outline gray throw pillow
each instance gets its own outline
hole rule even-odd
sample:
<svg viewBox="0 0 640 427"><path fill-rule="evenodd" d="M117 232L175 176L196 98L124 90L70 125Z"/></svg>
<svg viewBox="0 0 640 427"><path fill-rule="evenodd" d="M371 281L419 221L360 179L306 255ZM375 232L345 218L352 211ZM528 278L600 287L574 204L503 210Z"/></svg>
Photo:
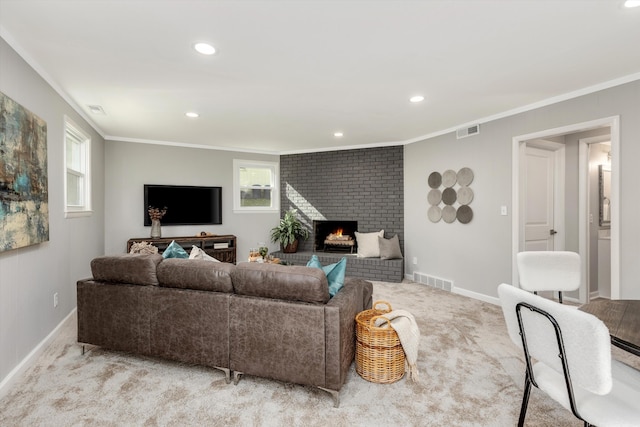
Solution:
<svg viewBox="0 0 640 427"><path fill-rule="evenodd" d="M392 238L388 239L382 237L378 237L380 252L380 258L384 260L393 259L399 259L403 258L400 246L399 241L398 235L396 233Z"/></svg>

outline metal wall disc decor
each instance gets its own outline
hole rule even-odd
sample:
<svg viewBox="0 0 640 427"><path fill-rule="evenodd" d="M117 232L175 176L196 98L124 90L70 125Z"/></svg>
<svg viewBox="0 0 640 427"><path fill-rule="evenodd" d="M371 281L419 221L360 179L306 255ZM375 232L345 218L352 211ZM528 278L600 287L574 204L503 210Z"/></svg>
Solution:
<svg viewBox="0 0 640 427"><path fill-rule="evenodd" d="M437 206L442 200L442 194L440 190L438 189L431 189L428 194L428 200L429 204L433 206Z"/></svg>
<svg viewBox="0 0 640 427"><path fill-rule="evenodd" d="M442 177L440 173L438 172L434 172L429 175L428 179L428 183L429 187L433 189L437 189L441 186L442 182Z"/></svg>
<svg viewBox="0 0 640 427"><path fill-rule="evenodd" d="M440 220L442 216L442 211L440 207L438 206L431 206L428 210L428 217L430 221L435 223L439 221L441 221Z"/></svg>
<svg viewBox="0 0 640 427"><path fill-rule="evenodd" d="M442 201L447 205L453 205L456 201L457 196L456 195L456 191L452 188L445 188L442 194Z"/></svg>
<svg viewBox="0 0 640 427"><path fill-rule="evenodd" d="M448 188L453 187L456 183L457 179L457 175L455 171L451 170L448 170L443 173L442 178L442 185Z"/></svg>
<svg viewBox="0 0 640 427"><path fill-rule="evenodd" d="M468 224L471 220L473 217L473 212L471 208L467 205L463 205L458 208L456 216L458 221L463 224Z"/></svg>
<svg viewBox="0 0 640 427"><path fill-rule="evenodd" d="M473 171L467 167L463 167L457 173L452 170L446 170L441 174L438 172L432 172L428 177L428 183L430 188L427 198L430 206L428 210L428 218L431 222L436 223L442 219L447 223L453 223L456 219L462 224L467 224L473 219L473 211L469 205L474 198L474 192L469 186L473 182L474 176Z"/></svg>
<svg viewBox="0 0 640 427"><path fill-rule="evenodd" d="M473 180L474 176L472 171L470 168L464 167L459 170L457 174L457 181L460 186L469 186Z"/></svg>
<svg viewBox="0 0 640 427"><path fill-rule="evenodd" d="M455 221L456 219L456 210L453 206L447 205L442 210L442 216L443 220L447 223L451 223Z"/></svg>
<svg viewBox="0 0 640 427"><path fill-rule="evenodd" d="M457 201L462 205L469 205L473 199L474 194L472 189L466 186L463 186L458 189L457 196Z"/></svg>

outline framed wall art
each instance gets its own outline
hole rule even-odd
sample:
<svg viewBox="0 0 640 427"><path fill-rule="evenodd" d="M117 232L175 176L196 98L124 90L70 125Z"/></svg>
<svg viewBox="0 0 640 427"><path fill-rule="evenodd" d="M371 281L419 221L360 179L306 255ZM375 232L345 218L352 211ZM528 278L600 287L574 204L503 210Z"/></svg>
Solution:
<svg viewBox="0 0 640 427"><path fill-rule="evenodd" d="M48 180L47 167L47 129L46 122L0 91L0 252L41 243L49 240Z"/></svg>

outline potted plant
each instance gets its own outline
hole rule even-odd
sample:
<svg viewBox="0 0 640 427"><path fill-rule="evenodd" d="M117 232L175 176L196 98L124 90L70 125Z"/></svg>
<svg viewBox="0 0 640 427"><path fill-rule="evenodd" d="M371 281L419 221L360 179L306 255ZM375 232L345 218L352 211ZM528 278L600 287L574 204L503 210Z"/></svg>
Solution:
<svg viewBox="0 0 640 427"><path fill-rule="evenodd" d="M309 232L296 217L296 210L293 209L285 213L284 218L281 219L279 225L271 230L271 241L275 243L279 242L281 244L283 253L293 253L297 251L298 243L299 239L306 240L309 236Z"/></svg>

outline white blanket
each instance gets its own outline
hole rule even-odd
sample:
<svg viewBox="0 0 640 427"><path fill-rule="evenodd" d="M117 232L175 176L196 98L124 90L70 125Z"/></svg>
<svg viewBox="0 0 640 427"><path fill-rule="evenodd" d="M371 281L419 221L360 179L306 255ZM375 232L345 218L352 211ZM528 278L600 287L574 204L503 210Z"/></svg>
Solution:
<svg viewBox="0 0 640 427"><path fill-rule="evenodd" d="M413 315L405 310L394 310L382 316L390 320L391 326L397 333L401 344L405 353L409 373L412 380L417 382L418 376L417 361L420 336L420 331ZM375 320L375 326L380 326L386 322L384 319L380 318Z"/></svg>

